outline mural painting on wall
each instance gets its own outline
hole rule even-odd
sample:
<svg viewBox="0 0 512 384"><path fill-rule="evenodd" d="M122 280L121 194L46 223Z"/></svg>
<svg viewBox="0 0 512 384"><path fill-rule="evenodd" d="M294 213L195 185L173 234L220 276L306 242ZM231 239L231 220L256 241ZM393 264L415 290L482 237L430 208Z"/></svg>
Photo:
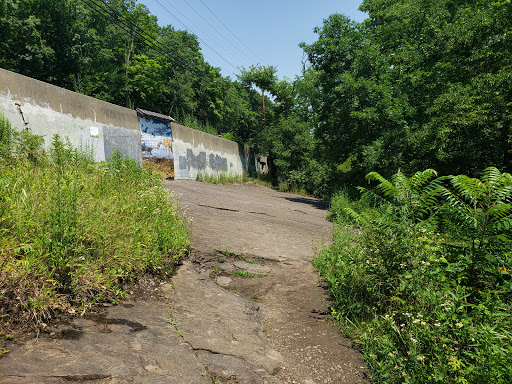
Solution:
<svg viewBox="0 0 512 384"><path fill-rule="evenodd" d="M143 162L145 168L153 168L154 171L160 173L162 177L169 178L174 177L174 159L172 147L172 134L170 124L156 119L140 116L141 138L141 143Z"/></svg>

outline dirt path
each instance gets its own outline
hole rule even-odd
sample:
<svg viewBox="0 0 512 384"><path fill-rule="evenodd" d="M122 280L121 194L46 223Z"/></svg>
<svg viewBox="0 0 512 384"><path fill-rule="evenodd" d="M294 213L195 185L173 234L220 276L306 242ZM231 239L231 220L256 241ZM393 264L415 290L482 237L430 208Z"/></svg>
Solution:
<svg viewBox="0 0 512 384"><path fill-rule="evenodd" d="M280 383L367 383L364 364L357 352L329 321L326 312L328 304L326 293L311 265L313 248L329 238L331 227L325 220L325 204L316 200L278 192L262 187L250 185L221 186L187 181L170 181L166 187L178 195L182 207L188 207L187 215L192 218L194 257L184 262L170 282L145 288L143 295L136 295L120 305L109 307L101 318L90 320L79 319L70 324L54 328L52 336L11 347L13 352L0 361L0 383L184 383Z"/></svg>

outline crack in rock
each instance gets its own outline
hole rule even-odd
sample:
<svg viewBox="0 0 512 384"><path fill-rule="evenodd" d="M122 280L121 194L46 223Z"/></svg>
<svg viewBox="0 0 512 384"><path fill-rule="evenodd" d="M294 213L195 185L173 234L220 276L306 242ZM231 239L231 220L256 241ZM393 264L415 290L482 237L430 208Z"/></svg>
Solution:
<svg viewBox="0 0 512 384"><path fill-rule="evenodd" d="M60 378L70 382L74 382L95 381L102 380L112 378L112 376L110 375L98 374L78 374L76 375L58 375L48 376L51 377Z"/></svg>
<svg viewBox="0 0 512 384"><path fill-rule="evenodd" d="M203 207L208 208L225 211L239 213L246 213L250 214L263 215L268 217L275 218L276 216L271 215L265 212L249 211L234 209L227 208L223 207L219 207L203 204L196 204L199 206Z"/></svg>
<svg viewBox="0 0 512 384"><path fill-rule="evenodd" d="M251 378L262 377L262 371L268 376L276 372L282 359L282 355L268 347L262 330L263 314L259 305L226 291L210 279L205 279L203 275L195 271L191 261L186 261L173 279L176 291L175 300L173 304L173 314L177 319L177 326L186 341L209 371L215 367L215 375L218 370L223 371L222 377L229 377L228 373L232 374L233 370L228 363L243 369L241 376L244 383L253 383Z"/></svg>

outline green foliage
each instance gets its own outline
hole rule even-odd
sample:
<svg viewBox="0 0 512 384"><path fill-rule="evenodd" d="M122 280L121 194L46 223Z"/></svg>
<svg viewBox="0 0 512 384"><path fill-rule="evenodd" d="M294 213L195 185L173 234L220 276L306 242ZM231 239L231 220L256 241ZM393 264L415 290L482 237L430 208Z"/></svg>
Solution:
<svg viewBox="0 0 512 384"><path fill-rule="evenodd" d="M372 191L364 190L364 201L352 206L345 192L334 196L331 208L337 223L332 245L322 250L314 261L318 270L329 282L334 300L333 311L343 330L361 344L363 353L377 381L394 383L413 382L443 383L510 382L512 378L512 330L510 269L512 265L512 244L508 222L512 219L510 192L510 175L489 167L480 179L469 178L465 175L437 178L434 170L419 171L409 178L398 172L389 181L375 172L366 177L379 183Z"/></svg>
<svg viewBox="0 0 512 384"><path fill-rule="evenodd" d="M213 135L218 136L219 134L216 128L211 125L210 123L202 124L195 118L191 116L185 116L181 118L179 118L180 123L188 127Z"/></svg>
<svg viewBox="0 0 512 384"><path fill-rule="evenodd" d="M11 323L24 322L37 325L51 318L53 314L62 311L85 311L95 303L116 298L122 295L124 285L134 281L143 273L162 275L170 273L179 259L185 256L189 247L187 223L179 217L173 197L162 187L161 180L142 170L134 160L123 158L118 151L105 163L95 164L91 153L73 148L56 135L53 139L49 154L43 155L37 165L22 157L12 159L9 163L0 162L0 214L0 261L2 265L0 276L1 304L0 316L7 316Z"/></svg>
<svg viewBox="0 0 512 384"><path fill-rule="evenodd" d="M510 174L501 172L492 166L485 170L481 179L471 178L464 175L449 177L453 189L444 189L443 194L447 202L442 206L444 229L454 240L446 250L449 262L458 262L465 266L466 276L460 276L467 284L484 289L491 287L496 288L496 284L503 283L502 276L496 274L496 268L504 267L508 260L512 243L512 178ZM496 281L488 280L487 276L495 276ZM512 285L508 284L511 289Z"/></svg>
<svg viewBox="0 0 512 384"><path fill-rule="evenodd" d="M445 174L463 173L473 177L478 175L479 170L489 165L509 169L511 165L510 147L511 103L511 54L510 33L512 10L509 2L440 0L432 1L401 0L393 2L385 0L365 0L360 8L370 15L363 23L355 23L342 15L332 15L324 20L323 26L315 29L319 40L309 45L301 44L316 75L311 78L318 92L311 104L319 125L314 129L321 149L319 159L338 171L339 180L346 184L361 183L361 175L373 170L388 178L398 168L410 173L417 168L433 167Z"/></svg>
<svg viewBox="0 0 512 384"><path fill-rule="evenodd" d="M278 79L276 75L277 69L273 66L252 66L248 69L242 69L241 74L239 78L244 85L248 87L254 85L262 90L266 90L273 94L275 93L276 84Z"/></svg>
<svg viewBox="0 0 512 384"><path fill-rule="evenodd" d="M437 198L442 192L441 178L431 179L437 176L437 172L431 168L427 170L416 172L412 177L408 178L400 171L393 175L389 181L376 172L372 172L367 174L366 178L369 182L374 181L380 182L374 188L382 195L377 194L370 190L363 188L359 188L365 197L376 202L381 204L386 202L400 211L396 216L403 217L414 222L420 220L429 214L437 202Z"/></svg>
<svg viewBox="0 0 512 384"><path fill-rule="evenodd" d="M261 274L254 274L244 270L237 270L233 272L234 274L235 275L243 278L247 278L262 277L265 275Z"/></svg>
<svg viewBox="0 0 512 384"><path fill-rule="evenodd" d="M242 184L248 181L248 176L244 173L241 177L240 175L228 174L223 171L218 174L212 174L198 173L195 181L205 182L213 184Z"/></svg>
<svg viewBox="0 0 512 384"><path fill-rule="evenodd" d="M10 121L2 114L0 114L0 158L5 159L11 155L12 146L14 145L14 140L16 135L16 131L12 127Z"/></svg>
<svg viewBox="0 0 512 384"><path fill-rule="evenodd" d="M0 160L5 162L14 161L17 159L26 159L36 164L44 160L44 153L41 147L44 141L43 137L36 135L34 135L27 131L16 131L12 126L9 120L0 112Z"/></svg>

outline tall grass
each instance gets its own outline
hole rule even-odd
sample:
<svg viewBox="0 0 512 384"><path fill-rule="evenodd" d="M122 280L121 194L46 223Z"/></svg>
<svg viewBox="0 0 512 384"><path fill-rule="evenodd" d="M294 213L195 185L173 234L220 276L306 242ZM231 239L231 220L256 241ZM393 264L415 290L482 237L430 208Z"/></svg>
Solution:
<svg viewBox="0 0 512 384"><path fill-rule="evenodd" d="M216 174L209 174L200 172L197 174L196 181L204 182L214 184L242 184L248 181L248 177L245 173L241 175L231 174L227 173L223 171Z"/></svg>
<svg viewBox="0 0 512 384"><path fill-rule="evenodd" d="M462 176L438 178L433 170L419 172L409 179L399 172L390 181L373 172L370 179L380 182L373 190L365 190L364 200L352 205L346 194L340 194L333 202L331 215L337 225L332 245L320 251L314 262L319 271L329 282L334 301L333 314L343 330L359 344L376 382L391 383L512 383L512 288L510 272L512 265L512 177L490 167L479 180Z"/></svg>
<svg viewBox="0 0 512 384"><path fill-rule="evenodd" d="M254 184L270 188L274 187L273 186L273 180L270 175L260 174L257 173L252 175L245 173L241 175L228 174L225 172L221 172L217 174L200 173L197 174L196 181L204 182L214 184Z"/></svg>
<svg viewBox="0 0 512 384"><path fill-rule="evenodd" d="M55 135L49 154L39 150L27 154L24 145L27 140L37 141L37 137L23 137L11 129L6 119L0 119L4 131L10 130L13 134L2 136L0 161L0 315L3 324L18 325L22 323L42 326L60 312L85 312L96 303L121 297L125 286L144 274L165 275L171 273L178 260L187 254L190 244L187 222L179 216L177 207L172 196L164 190L160 179L143 170L135 161L122 157L118 151L106 162L99 164L93 162L91 154L74 148Z"/></svg>

